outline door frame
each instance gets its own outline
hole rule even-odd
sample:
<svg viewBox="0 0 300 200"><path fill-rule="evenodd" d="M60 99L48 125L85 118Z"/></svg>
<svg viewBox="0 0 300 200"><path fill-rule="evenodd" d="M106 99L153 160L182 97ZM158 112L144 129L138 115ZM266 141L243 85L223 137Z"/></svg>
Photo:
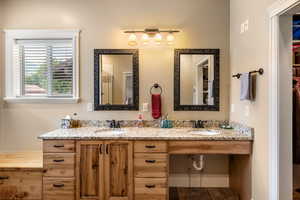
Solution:
<svg viewBox="0 0 300 200"><path fill-rule="evenodd" d="M279 0L270 6L268 10L269 26L269 85L269 97L268 101L269 105L269 111L268 115L269 121L268 123L269 153L269 200L279 200L280 195L279 181L280 171L279 166L280 156L280 145L279 141L280 135L280 109L279 105L280 101L279 80L280 75L279 71L280 59L280 52L279 45L280 35L279 33L280 29L279 20L280 16L292 8L300 4L300 0Z"/></svg>

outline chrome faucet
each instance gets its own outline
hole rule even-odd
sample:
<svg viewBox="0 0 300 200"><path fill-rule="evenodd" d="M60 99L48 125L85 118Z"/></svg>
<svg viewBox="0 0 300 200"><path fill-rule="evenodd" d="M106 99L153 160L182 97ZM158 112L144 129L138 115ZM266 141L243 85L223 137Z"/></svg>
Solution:
<svg viewBox="0 0 300 200"><path fill-rule="evenodd" d="M111 120L106 121L109 123L109 127L112 128L121 128L120 121L112 120Z"/></svg>
<svg viewBox="0 0 300 200"><path fill-rule="evenodd" d="M204 123L207 121L200 120L191 121L193 122L193 128L205 128L204 125Z"/></svg>

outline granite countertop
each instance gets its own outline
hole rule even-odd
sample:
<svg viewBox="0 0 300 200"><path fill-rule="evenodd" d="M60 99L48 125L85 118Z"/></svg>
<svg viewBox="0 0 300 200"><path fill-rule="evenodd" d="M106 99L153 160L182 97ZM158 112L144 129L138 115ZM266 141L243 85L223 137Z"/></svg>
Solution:
<svg viewBox="0 0 300 200"><path fill-rule="evenodd" d="M82 128L64 129L58 129L41 135L38 139L67 139L84 140L88 139L99 140L108 140L112 139L127 140L214 140L229 141L233 140L248 141L253 141L253 133L244 133L237 130L227 130L216 128L199 129L187 128L174 128L170 129L154 128L138 128L132 127L130 128L112 129L100 127L80 127ZM201 135L195 132L199 130L200 131L204 131L208 134L212 131L221 133L214 135Z"/></svg>

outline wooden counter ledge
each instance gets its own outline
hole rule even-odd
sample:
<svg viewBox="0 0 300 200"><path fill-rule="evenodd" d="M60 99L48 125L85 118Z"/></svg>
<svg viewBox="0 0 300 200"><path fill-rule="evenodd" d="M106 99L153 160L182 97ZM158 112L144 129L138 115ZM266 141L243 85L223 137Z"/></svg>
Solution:
<svg viewBox="0 0 300 200"><path fill-rule="evenodd" d="M42 152L0 152L0 170L5 169L22 169L26 170L26 169L30 170L34 170L34 169L38 170L42 170L43 168L43 156Z"/></svg>

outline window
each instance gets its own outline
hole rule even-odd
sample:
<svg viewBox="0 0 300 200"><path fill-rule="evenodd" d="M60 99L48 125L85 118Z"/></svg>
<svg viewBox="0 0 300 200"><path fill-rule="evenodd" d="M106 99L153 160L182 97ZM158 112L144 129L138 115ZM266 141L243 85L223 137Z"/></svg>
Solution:
<svg viewBox="0 0 300 200"><path fill-rule="evenodd" d="M77 102L78 98L78 46L78 31L59 31L33 30L20 31L13 30L9 31L6 31L6 85L6 101L29 101L50 102L48 101L63 102Z"/></svg>

